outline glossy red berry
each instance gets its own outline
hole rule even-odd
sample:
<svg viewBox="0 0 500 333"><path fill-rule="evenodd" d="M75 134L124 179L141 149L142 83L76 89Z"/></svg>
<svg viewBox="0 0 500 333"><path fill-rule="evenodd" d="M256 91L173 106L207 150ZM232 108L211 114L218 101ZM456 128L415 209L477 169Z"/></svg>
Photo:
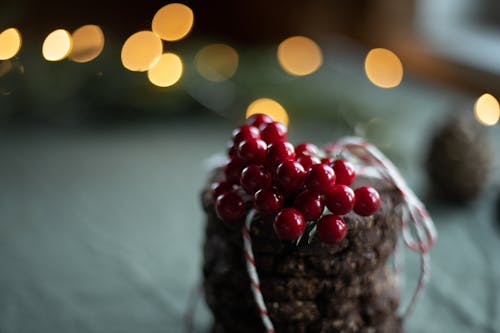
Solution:
<svg viewBox="0 0 500 333"><path fill-rule="evenodd" d="M262 125L264 124L273 122L273 119L269 116L265 114L255 114L251 116L246 120L247 125L248 124L254 126L258 128Z"/></svg>
<svg viewBox="0 0 500 333"><path fill-rule="evenodd" d="M283 162L277 167L276 172L276 181L279 188L286 192L293 192L298 190L302 188L306 176L306 172L300 163L296 161L287 160Z"/></svg>
<svg viewBox="0 0 500 333"><path fill-rule="evenodd" d="M245 163L262 164L265 162L266 158L267 144L263 140L257 139L248 139L243 141L239 144L237 153L239 158Z"/></svg>
<svg viewBox="0 0 500 333"><path fill-rule="evenodd" d="M350 185L354 182L355 176L355 171L353 165L349 162L345 160L340 160L340 159L334 161L333 166L336 176L336 182L337 184L341 184L349 186Z"/></svg>
<svg viewBox="0 0 500 333"><path fill-rule="evenodd" d="M279 239L284 240L292 241L297 240L301 236L304 231L305 227L305 222L304 218L301 213L297 210L292 208L283 208L276 216L273 225L274 230L276 234Z"/></svg>
<svg viewBox="0 0 500 333"><path fill-rule="evenodd" d="M378 191L371 187L367 186L363 186L358 188L354 192L355 196L355 200L354 211L359 215L364 216L368 216L373 214L379 209L380 205L380 197Z"/></svg>
<svg viewBox="0 0 500 333"><path fill-rule="evenodd" d="M331 212L336 215L343 215L349 213L353 209L355 202L355 195L353 190L349 186L338 184L333 186L332 190L326 195L325 200L326 205Z"/></svg>
<svg viewBox="0 0 500 333"><path fill-rule="evenodd" d="M335 184L335 175L334 171L331 167L324 164L316 164L311 167L308 172L306 178L305 182L306 188L314 192L325 194L329 193Z"/></svg>
<svg viewBox="0 0 500 333"><path fill-rule="evenodd" d="M266 156L266 160L268 164L271 169L275 169L279 164L286 160L295 160L295 153L293 145L291 143L283 141L276 141L268 146Z"/></svg>
<svg viewBox="0 0 500 333"><path fill-rule="evenodd" d="M324 200L322 196L316 193L312 192L308 190L305 190L297 196L294 202L294 208L301 212L305 219L311 221L316 220L320 217L323 212L324 208Z"/></svg>
<svg viewBox="0 0 500 333"><path fill-rule="evenodd" d="M217 200L215 199L220 195L232 190L234 186L230 183L225 181L220 181L222 182L216 182L212 183L210 187L213 200Z"/></svg>
<svg viewBox="0 0 500 333"><path fill-rule="evenodd" d="M284 201L283 195L275 188L263 188L255 193L254 198L254 205L256 210L263 214L270 215L276 214L278 212L282 209Z"/></svg>
<svg viewBox="0 0 500 333"><path fill-rule="evenodd" d="M309 155L301 155L301 156L297 158L297 161L303 166L306 171L308 171L313 165L320 164L321 162L317 157Z"/></svg>
<svg viewBox="0 0 500 333"><path fill-rule="evenodd" d="M266 187L270 187L272 185L272 181L270 173L260 166L253 164L244 168L241 174L240 183L242 187L247 193L252 195L259 190Z"/></svg>
<svg viewBox="0 0 500 333"><path fill-rule="evenodd" d="M245 140L252 139L260 139L261 135L260 131L257 127L249 125L244 125L232 131L233 142L237 145L241 142Z"/></svg>
<svg viewBox="0 0 500 333"><path fill-rule="evenodd" d="M226 178L226 181L232 184L239 184L242 170L245 166L245 163L238 158L236 157L230 160L226 165L224 170Z"/></svg>
<svg viewBox="0 0 500 333"><path fill-rule="evenodd" d="M311 143L305 142L307 143L302 143L298 145L295 147L295 151L298 157L299 156L304 155L308 155L315 156L319 154L319 150L317 146Z"/></svg>
<svg viewBox="0 0 500 333"><path fill-rule="evenodd" d="M220 195L216 199L215 207L217 215L221 220L228 222L236 221L241 219L244 215L246 211L246 208L244 200L241 197L235 190L233 190Z"/></svg>
<svg viewBox="0 0 500 333"><path fill-rule="evenodd" d="M279 122L271 122L273 123L268 123L261 126L261 137L266 143L271 144L277 141L285 141L287 137L287 129L285 125Z"/></svg>
<svg viewBox="0 0 500 333"><path fill-rule="evenodd" d="M228 156L231 158L238 156L237 155L237 149L238 147L236 145L232 144L232 145L228 147L227 152Z"/></svg>
<svg viewBox="0 0 500 333"><path fill-rule="evenodd" d="M331 157L327 156L329 157L325 157L321 159L321 163L324 164L325 164L333 168L333 166L335 159Z"/></svg>
<svg viewBox="0 0 500 333"><path fill-rule="evenodd" d="M341 217L334 215L329 214L322 217L319 221L317 225L317 235L319 239L323 242L332 244L337 243L344 239L347 232L347 227L344 221Z"/></svg>

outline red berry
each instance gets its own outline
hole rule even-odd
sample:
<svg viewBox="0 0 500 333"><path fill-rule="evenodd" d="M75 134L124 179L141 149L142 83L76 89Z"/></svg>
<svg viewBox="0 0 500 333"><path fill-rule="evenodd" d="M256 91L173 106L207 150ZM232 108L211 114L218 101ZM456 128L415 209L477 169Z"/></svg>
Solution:
<svg viewBox="0 0 500 333"><path fill-rule="evenodd" d="M359 215L364 216L368 216L373 214L379 209L380 205L380 197L378 191L371 187L367 186L363 186L358 188L354 192L355 196L355 200L354 211Z"/></svg>
<svg viewBox="0 0 500 333"><path fill-rule="evenodd" d="M244 216L246 209L244 200L241 197L235 190L233 190L220 195L217 197L215 205L216 212L218 217L222 220L228 222L236 221L240 219Z"/></svg>
<svg viewBox="0 0 500 333"><path fill-rule="evenodd" d="M318 147L315 145L311 143L309 143L305 142L307 143L302 143L296 146L295 149L297 156L304 155L309 155L314 156L318 155L319 151Z"/></svg>
<svg viewBox="0 0 500 333"><path fill-rule="evenodd" d="M263 164L266 159L266 153L267 147L266 143L262 140L258 139L248 139L243 141L239 144L237 153L239 158L246 163Z"/></svg>
<svg viewBox="0 0 500 333"><path fill-rule="evenodd" d="M241 175L241 173L245 165L239 158L235 157L236 158L233 158L226 164L224 172L226 177L226 181L232 184L239 184Z"/></svg>
<svg viewBox="0 0 500 333"><path fill-rule="evenodd" d="M316 193L312 192L308 190L305 190L296 197L295 201L293 206L299 211L300 211L306 220L316 220L320 217L323 212L324 208L324 201L322 196Z"/></svg>
<svg viewBox="0 0 500 333"><path fill-rule="evenodd" d="M286 160L295 160L295 153L293 145L291 143L283 141L276 141L268 146L267 153L266 152L267 162L271 169L275 169L280 163Z"/></svg>
<svg viewBox="0 0 500 333"><path fill-rule="evenodd" d="M333 164L333 168L335 172L336 176L336 183L339 184L347 185L348 186L352 184L355 178L355 171L353 165L349 162L345 160L335 160Z"/></svg>
<svg viewBox="0 0 500 333"><path fill-rule="evenodd" d="M304 168L307 172L313 165L319 164L321 163L319 159L317 157L308 155L299 155L301 156L297 158L297 160Z"/></svg>
<svg viewBox="0 0 500 333"><path fill-rule="evenodd" d="M299 190L303 186L306 174L304 169L301 164L295 161L288 160L283 162L277 167L276 172L276 181L279 187L283 190L287 192L293 192Z"/></svg>
<svg viewBox="0 0 500 333"><path fill-rule="evenodd" d="M325 157L321 159L321 163L324 164L325 164L333 168L333 166L335 159L331 157Z"/></svg>
<svg viewBox="0 0 500 333"><path fill-rule="evenodd" d="M213 200L216 200L218 196L232 190L234 186L230 183L225 181L220 181L222 182L215 182L211 184L211 193Z"/></svg>
<svg viewBox="0 0 500 333"><path fill-rule="evenodd" d="M246 120L247 125L248 124L254 126L258 128L262 125L264 124L273 122L273 119L269 116L265 114L255 114L251 116Z"/></svg>
<svg viewBox="0 0 500 333"><path fill-rule="evenodd" d="M252 139L259 139L261 138L261 134L258 128L254 126L248 125L244 125L232 131L233 142L237 145L241 142L245 140Z"/></svg>
<svg viewBox="0 0 500 333"><path fill-rule="evenodd" d="M243 169L241 174L240 183L242 187L247 193L252 195L259 190L266 187L270 187L272 185L272 181L271 176L268 171L264 170L264 168L258 165L252 164Z"/></svg>
<svg viewBox="0 0 500 333"><path fill-rule="evenodd" d="M349 213L353 209L355 201L355 195L353 190L349 186L338 184L333 186L332 190L326 195L325 200L326 205L330 211L334 214L339 215L343 215Z"/></svg>
<svg viewBox="0 0 500 333"><path fill-rule="evenodd" d="M329 214L322 217L319 221L317 225L317 232L318 238L322 241L326 243L337 243L344 239L347 232L347 228L344 221L341 217L334 215Z"/></svg>
<svg viewBox="0 0 500 333"><path fill-rule="evenodd" d="M255 193L254 198L254 205L257 211L261 213L270 215L275 214L282 209L284 200L283 195L275 188L263 188Z"/></svg>
<svg viewBox="0 0 500 333"><path fill-rule="evenodd" d="M230 158L232 158L237 156L237 146L233 144L234 145L229 146L227 150L227 153Z"/></svg>
<svg viewBox="0 0 500 333"><path fill-rule="evenodd" d="M310 190L315 192L324 194L329 193L335 184L335 175L334 170L330 167L326 165L322 164L316 164L311 167L308 172L305 180L306 188Z"/></svg>
<svg viewBox="0 0 500 333"><path fill-rule="evenodd" d="M285 208L276 215L273 225L274 230L279 239L292 241L296 240L301 236L304 231L305 227L305 222L304 218L301 213L297 210L292 208Z"/></svg>
<svg viewBox="0 0 500 333"><path fill-rule="evenodd" d="M265 142L269 144L273 143L277 141L285 141L287 137L287 129L285 125L279 122L271 122L273 123L268 123L261 126L261 137Z"/></svg>

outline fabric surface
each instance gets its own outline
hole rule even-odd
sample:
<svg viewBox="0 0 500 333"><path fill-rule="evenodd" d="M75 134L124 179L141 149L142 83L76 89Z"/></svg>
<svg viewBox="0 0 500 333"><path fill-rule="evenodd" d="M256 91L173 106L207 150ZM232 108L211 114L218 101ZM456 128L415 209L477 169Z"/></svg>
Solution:
<svg viewBox="0 0 500 333"><path fill-rule="evenodd" d="M41 130L3 131L0 143L2 181L0 188L0 332L183 332L183 319L190 295L199 280L203 219L198 193L206 178L203 160L222 149L231 129L230 124L192 120L159 126L140 126L133 128L68 131ZM494 201L499 194L498 187L491 187L478 202L462 206L449 206L425 194L423 198L436 221L439 238L432 252L432 275L429 287L406 326L408 332L500 332L500 229L495 217ZM419 161L425 142L421 129L429 127L435 115L423 112L410 128L401 127L386 133L385 142L395 142L387 149L417 192L427 193ZM328 125L311 124L295 125L294 143L306 138L321 144L334 138ZM199 298L194 322L195 332L209 332L210 316ZM406 292L410 292L418 271L418 258L408 253L407 268L409 277ZM497 129L492 131L498 141Z"/></svg>

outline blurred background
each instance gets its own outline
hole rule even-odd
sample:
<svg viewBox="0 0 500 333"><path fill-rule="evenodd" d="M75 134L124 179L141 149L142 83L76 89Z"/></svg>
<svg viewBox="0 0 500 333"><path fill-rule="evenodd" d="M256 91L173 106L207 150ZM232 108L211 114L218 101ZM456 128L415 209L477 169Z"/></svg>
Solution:
<svg viewBox="0 0 500 333"><path fill-rule="evenodd" d="M287 1L236 2L227 0L171 2L154 0L131 2L89 1L2 1L0 5L0 332L183 332L188 304L197 304L193 322L195 332L209 332L211 317L195 290L200 279L204 220L198 196L206 181L210 157L224 150L232 129L252 113L266 113L289 125L291 141L325 144L345 135L363 135L390 156L431 211L440 236L432 252L432 277L429 287L406 326L408 332L500 332L500 214L498 158L500 77L500 4L493 0L421 0ZM408 253L406 297L412 291L419 268L418 258Z"/></svg>

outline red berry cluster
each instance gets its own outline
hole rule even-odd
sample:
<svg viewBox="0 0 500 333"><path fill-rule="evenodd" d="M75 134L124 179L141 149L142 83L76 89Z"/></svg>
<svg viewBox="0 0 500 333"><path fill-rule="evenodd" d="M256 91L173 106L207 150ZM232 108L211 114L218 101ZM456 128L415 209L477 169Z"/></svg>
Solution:
<svg viewBox="0 0 500 333"><path fill-rule="evenodd" d="M346 160L329 157L320 158L323 153L313 143L303 143L294 147L287 139L287 127L264 114L256 114L247 119L246 124L234 130L228 150L229 159L224 170L226 180L212 184L212 193L217 214L222 220L230 222L241 220L245 215L249 201L261 215L275 216L273 226L278 239L293 241L299 239L306 229L306 221L311 221L316 227L317 235L322 242L335 243L341 241L346 236L347 228L342 216L352 211L362 216L370 216L380 208L380 198L378 192L371 187L363 186L353 191L350 186L356 177L353 166Z"/></svg>

